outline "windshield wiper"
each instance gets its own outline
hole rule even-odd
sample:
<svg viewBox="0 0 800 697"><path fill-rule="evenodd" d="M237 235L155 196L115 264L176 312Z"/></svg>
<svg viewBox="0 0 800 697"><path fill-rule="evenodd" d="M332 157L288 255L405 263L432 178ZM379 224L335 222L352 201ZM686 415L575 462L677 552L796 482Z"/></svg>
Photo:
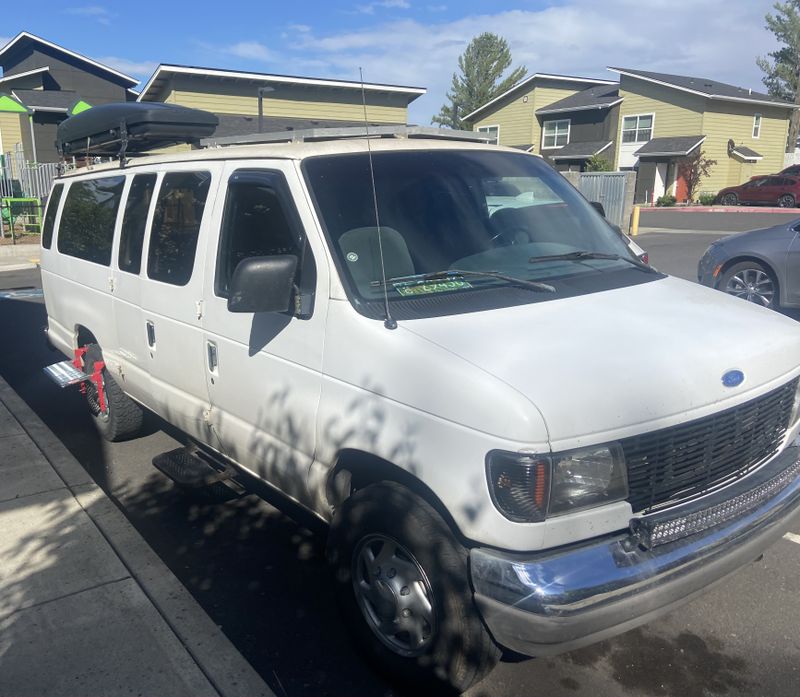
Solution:
<svg viewBox="0 0 800 697"><path fill-rule="evenodd" d="M637 259L616 254L579 250L562 254L531 257L529 263L537 263L562 260L566 261L601 260L619 260L627 262L642 270L652 273L659 273L657 270Z"/></svg>
<svg viewBox="0 0 800 697"><path fill-rule="evenodd" d="M453 278L466 277L486 277L500 280L538 292L557 292L554 286L544 283L518 278L494 271L480 271L449 269L435 272L394 277L387 279L385 284L408 282L416 283ZM385 282L378 280L369 283L374 287L382 287Z"/></svg>

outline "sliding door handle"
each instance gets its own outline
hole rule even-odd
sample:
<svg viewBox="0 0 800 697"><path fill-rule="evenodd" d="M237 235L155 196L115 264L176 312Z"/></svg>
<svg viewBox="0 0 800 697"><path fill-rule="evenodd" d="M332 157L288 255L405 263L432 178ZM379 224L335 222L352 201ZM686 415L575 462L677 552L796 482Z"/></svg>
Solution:
<svg viewBox="0 0 800 697"><path fill-rule="evenodd" d="M155 328L153 322L148 320L146 323L147 340L149 347L154 348L156 343Z"/></svg>
<svg viewBox="0 0 800 697"><path fill-rule="evenodd" d="M218 358L217 347L215 343L207 341L207 350L208 368L211 373L216 373L218 366Z"/></svg>

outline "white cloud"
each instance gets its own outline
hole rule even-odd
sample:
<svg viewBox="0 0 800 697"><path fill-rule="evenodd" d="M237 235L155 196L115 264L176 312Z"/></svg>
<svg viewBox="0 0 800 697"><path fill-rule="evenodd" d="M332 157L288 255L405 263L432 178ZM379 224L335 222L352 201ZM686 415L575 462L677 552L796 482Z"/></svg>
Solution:
<svg viewBox="0 0 800 697"><path fill-rule="evenodd" d="M154 72L159 64L153 61L134 61L124 58L113 56L106 56L95 59L99 62L133 77L144 79L149 77Z"/></svg>
<svg viewBox="0 0 800 697"><path fill-rule="evenodd" d="M222 49L225 53L242 58L262 62L269 62L275 60L274 54L266 46L259 42L255 41L242 41Z"/></svg>
<svg viewBox="0 0 800 697"><path fill-rule="evenodd" d="M67 14L87 17L92 19L103 25L109 25L113 15L108 8L97 5L83 6L66 8L62 11Z"/></svg>
<svg viewBox="0 0 800 697"><path fill-rule="evenodd" d="M358 5L355 11L359 14L366 14L371 15L375 13L376 9L382 8L391 9L409 9L411 6L407 0L377 0L377 1L362 5Z"/></svg>
<svg viewBox="0 0 800 697"><path fill-rule="evenodd" d="M610 65L707 77L763 91L755 57L774 49L774 37L762 27L767 6L747 0L654 0L644 3L633 0L568 0L566 4L528 11L518 10L464 17L455 21L427 23L410 19L376 23L367 29L324 34L306 32L293 36L291 46L306 61L317 61L328 66L324 76L358 79L358 66L367 66L365 80L429 87L428 94L411 104L409 119L426 124L444 101L452 74L457 68L457 59L474 36L488 30L507 38L516 64L525 64L529 71L616 78L605 69ZM277 63L295 64L291 54Z"/></svg>

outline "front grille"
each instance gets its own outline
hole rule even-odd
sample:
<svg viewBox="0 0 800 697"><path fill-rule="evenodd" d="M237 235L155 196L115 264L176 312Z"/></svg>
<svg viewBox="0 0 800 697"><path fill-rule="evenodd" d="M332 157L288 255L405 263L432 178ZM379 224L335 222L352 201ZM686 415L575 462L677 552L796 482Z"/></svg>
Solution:
<svg viewBox="0 0 800 697"><path fill-rule="evenodd" d="M777 453L788 429L798 378L763 396L727 410L677 426L632 437L621 441L627 465L629 488L628 500L635 512L647 512L694 497L743 475Z"/></svg>

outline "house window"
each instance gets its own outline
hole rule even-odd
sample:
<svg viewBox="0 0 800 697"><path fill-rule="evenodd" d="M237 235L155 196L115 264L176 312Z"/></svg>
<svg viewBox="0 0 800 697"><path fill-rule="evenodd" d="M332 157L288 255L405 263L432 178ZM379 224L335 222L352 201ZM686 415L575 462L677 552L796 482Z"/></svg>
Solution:
<svg viewBox="0 0 800 697"><path fill-rule="evenodd" d="M497 145L499 144L499 131L500 129L499 125L489 125L487 126L481 126L477 128L477 131L481 133L485 133L492 136L492 140L486 141L490 144Z"/></svg>
<svg viewBox="0 0 800 697"><path fill-rule="evenodd" d="M543 124L542 149L551 148L559 148L569 143L570 125L570 119L564 119L566 120L546 121Z"/></svg>
<svg viewBox="0 0 800 697"><path fill-rule="evenodd" d="M761 118L761 113L754 114L752 137L757 140L760 136Z"/></svg>
<svg viewBox="0 0 800 697"><path fill-rule="evenodd" d="M637 143L649 141L652 137L654 114L624 116L622 126L622 143Z"/></svg>

